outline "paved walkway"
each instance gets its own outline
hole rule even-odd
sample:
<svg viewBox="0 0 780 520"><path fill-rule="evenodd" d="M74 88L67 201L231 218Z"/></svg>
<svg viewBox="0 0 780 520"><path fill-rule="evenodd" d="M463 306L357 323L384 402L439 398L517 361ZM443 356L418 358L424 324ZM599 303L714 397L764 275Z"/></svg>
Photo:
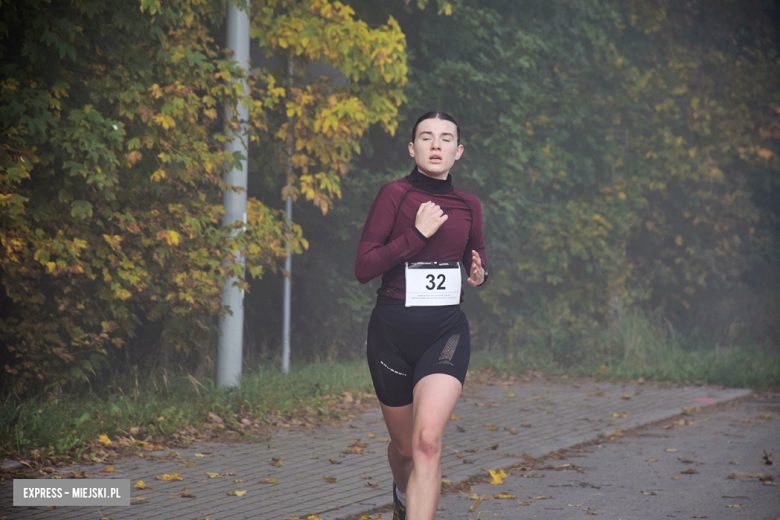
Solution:
<svg viewBox="0 0 780 520"><path fill-rule="evenodd" d="M153 489L133 489L133 503L130 507L30 508L13 507L11 485L0 490L0 518L21 519L120 519L234 519L279 520L318 514L325 520L335 520L391 502L392 478L386 460L387 432L377 407L352 420L346 427L296 431L276 431L268 444L230 444L200 443L178 451L180 458L152 460L137 458L114 464L116 474L99 473L103 465L81 467L93 478L130 478L133 485L140 479ZM456 483L482 472L481 467L498 468L512 466L524 453L537 457L614 432L618 428L628 429L679 414L682 409L708 405L750 395L750 390L694 386L687 388L656 388L650 384L618 384L578 381L554 383L542 379L508 385L468 385L444 434L443 477ZM164 482L154 478L166 474L181 473L183 481ZM180 493L184 487L194 498L181 498ZM228 496L230 491L247 491L243 496ZM267 479L278 479L278 483L261 483ZM212 479L206 473L222 474Z"/></svg>

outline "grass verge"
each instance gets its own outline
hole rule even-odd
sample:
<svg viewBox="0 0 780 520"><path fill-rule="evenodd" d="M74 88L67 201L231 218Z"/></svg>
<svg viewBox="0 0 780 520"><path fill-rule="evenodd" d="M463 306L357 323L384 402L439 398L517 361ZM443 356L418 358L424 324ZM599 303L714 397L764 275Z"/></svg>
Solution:
<svg viewBox="0 0 780 520"><path fill-rule="evenodd" d="M207 379L200 381L188 375L173 376L166 372L159 373L142 384L131 378L100 393L90 392L44 399L20 399L13 396L5 397L0 405L0 449L6 456L31 455L40 460L72 457L80 460L89 448L87 443L96 441L102 434L114 439L131 431L141 432L140 437L166 438L189 426L199 427L211 411L229 425L241 417L269 423L273 417L294 417L312 410L319 415L337 414L326 405L334 401L330 396L340 396L347 392L357 395L372 391L370 376L364 362L321 363L293 366L288 376L270 366L244 372L240 389L217 388L213 380Z"/></svg>

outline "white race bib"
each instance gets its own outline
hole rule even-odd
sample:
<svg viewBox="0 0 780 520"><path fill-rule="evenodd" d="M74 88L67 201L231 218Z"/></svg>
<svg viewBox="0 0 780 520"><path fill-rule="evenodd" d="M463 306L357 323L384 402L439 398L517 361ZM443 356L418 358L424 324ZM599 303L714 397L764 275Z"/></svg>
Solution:
<svg viewBox="0 0 780 520"><path fill-rule="evenodd" d="M405 269L406 297L405 303L406 307L421 306L434 306L455 305L460 303L461 281L460 262L407 262Z"/></svg>

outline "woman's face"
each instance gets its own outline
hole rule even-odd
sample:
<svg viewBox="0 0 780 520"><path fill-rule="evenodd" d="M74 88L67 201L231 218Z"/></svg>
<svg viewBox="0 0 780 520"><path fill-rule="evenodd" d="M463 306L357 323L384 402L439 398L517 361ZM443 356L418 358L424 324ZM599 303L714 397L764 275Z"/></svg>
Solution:
<svg viewBox="0 0 780 520"><path fill-rule="evenodd" d="M420 172L432 178L445 180L455 161L459 159L463 152L463 146L457 144L457 126L450 121L436 118L430 118L419 123L417 127L415 141L409 144L409 153L414 159Z"/></svg>

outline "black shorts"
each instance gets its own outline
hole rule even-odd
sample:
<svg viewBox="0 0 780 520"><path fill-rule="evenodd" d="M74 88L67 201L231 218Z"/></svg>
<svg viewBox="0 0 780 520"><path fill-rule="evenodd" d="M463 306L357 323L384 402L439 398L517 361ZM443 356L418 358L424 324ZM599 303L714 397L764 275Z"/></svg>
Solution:
<svg viewBox="0 0 780 520"><path fill-rule="evenodd" d="M377 397L381 403L393 407L404 406L413 403L413 387L425 376L436 373L452 375L464 384L470 358L470 334L468 320L458 305L434 307L406 307L401 301L400 304L379 304L374 308L369 322L367 344L367 358Z"/></svg>

